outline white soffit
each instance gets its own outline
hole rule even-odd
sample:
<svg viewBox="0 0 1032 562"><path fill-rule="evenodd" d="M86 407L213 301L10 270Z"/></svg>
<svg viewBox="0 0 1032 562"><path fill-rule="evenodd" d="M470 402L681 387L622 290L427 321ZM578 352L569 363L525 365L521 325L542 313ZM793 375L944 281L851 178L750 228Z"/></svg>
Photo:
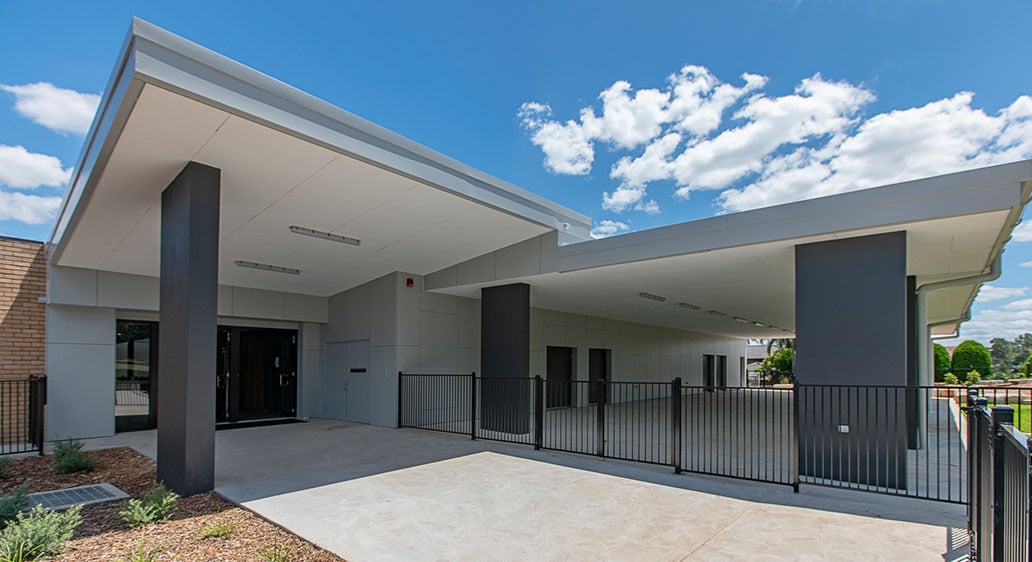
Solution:
<svg viewBox="0 0 1032 562"><path fill-rule="evenodd" d="M220 283L327 296L396 270L424 274L546 232L546 227L438 189L152 85L144 85L96 188L61 256L60 265L153 276L159 273L160 194L187 161L197 161L221 169ZM293 224L359 238L363 243L358 247L294 234L287 230ZM303 274L297 277L244 269L232 265L238 259L300 268Z"/></svg>

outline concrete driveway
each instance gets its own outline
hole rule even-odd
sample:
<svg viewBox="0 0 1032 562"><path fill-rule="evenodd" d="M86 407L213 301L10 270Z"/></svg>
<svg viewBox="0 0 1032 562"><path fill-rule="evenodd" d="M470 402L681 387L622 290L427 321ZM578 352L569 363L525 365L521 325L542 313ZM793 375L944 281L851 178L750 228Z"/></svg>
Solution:
<svg viewBox="0 0 1032 562"><path fill-rule="evenodd" d="M217 432L217 488L220 493L320 546L351 560L758 560L958 560L965 554L963 506L805 486L798 495L787 487L689 475L673 475L670 469L576 455L535 451L531 447L488 442L416 430L397 430L316 419L308 423ZM128 445L153 456L154 431L91 441L90 447Z"/></svg>

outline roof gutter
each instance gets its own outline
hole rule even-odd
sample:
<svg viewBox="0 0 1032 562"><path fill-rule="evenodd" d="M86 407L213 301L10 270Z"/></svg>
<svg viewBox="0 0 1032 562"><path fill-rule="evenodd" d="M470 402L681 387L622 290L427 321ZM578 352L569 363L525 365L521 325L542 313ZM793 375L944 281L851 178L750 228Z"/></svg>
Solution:
<svg viewBox="0 0 1032 562"><path fill-rule="evenodd" d="M917 290L917 318L925 318L927 303L927 294L931 291L955 286L986 283L997 280L1002 272L1002 251L996 255L991 264L989 272L983 274L923 284ZM969 304L963 316L959 318L931 323L920 322L918 326L918 384L930 383L929 379L931 359L928 343L931 339L929 332L932 327L957 323L957 328L953 337L959 336L960 324L969 320L971 316L971 308Z"/></svg>

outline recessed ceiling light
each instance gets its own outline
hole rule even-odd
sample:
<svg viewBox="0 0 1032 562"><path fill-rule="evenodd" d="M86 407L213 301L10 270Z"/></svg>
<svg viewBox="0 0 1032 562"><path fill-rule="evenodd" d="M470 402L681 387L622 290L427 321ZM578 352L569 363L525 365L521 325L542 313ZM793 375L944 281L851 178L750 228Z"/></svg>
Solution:
<svg viewBox="0 0 1032 562"><path fill-rule="evenodd" d="M690 310L694 310L696 311L701 310L701 307L691 304L683 302L678 303L679 306Z"/></svg>
<svg viewBox="0 0 1032 562"><path fill-rule="evenodd" d="M726 317L727 315L728 314L719 311L713 310L709 310L709 314L720 317Z"/></svg>
<svg viewBox="0 0 1032 562"><path fill-rule="evenodd" d="M345 236L316 230L299 226L293 225L288 228L291 232L317 238L339 242L357 246L361 244L361 240L354 238Z"/></svg>
<svg viewBox="0 0 1032 562"><path fill-rule="evenodd" d="M644 298L660 302L664 302L667 298L661 296L645 292L642 292L638 295Z"/></svg>
<svg viewBox="0 0 1032 562"><path fill-rule="evenodd" d="M747 319L742 317L737 317L738 316L734 317L734 319L735 321L743 323L749 323L751 322Z"/></svg>
<svg viewBox="0 0 1032 562"><path fill-rule="evenodd" d="M766 327L766 325L760 322L753 322L754 325L760 327Z"/></svg>
<svg viewBox="0 0 1032 562"><path fill-rule="evenodd" d="M235 265L239 267L247 268L294 275L298 275L302 272L298 269L282 266L261 263L243 260L235 260Z"/></svg>

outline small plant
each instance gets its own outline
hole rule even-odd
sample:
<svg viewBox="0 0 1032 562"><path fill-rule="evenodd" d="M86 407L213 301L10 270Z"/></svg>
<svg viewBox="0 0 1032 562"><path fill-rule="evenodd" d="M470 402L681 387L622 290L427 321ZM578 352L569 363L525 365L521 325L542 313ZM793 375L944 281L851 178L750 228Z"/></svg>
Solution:
<svg viewBox="0 0 1032 562"><path fill-rule="evenodd" d="M169 491L163 484L158 483L145 494L142 499L133 498L129 500L124 508L119 512L125 522L132 527L138 526L157 521L163 521L169 519L175 510L179 496L173 492Z"/></svg>
<svg viewBox="0 0 1032 562"><path fill-rule="evenodd" d="M272 547L263 550L258 553L262 560L266 562L288 562L292 559L289 553L281 544L277 544Z"/></svg>
<svg viewBox="0 0 1032 562"><path fill-rule="evenodd" d="M976 370L972 370L967 373L966 378L966 383L969 385L977 385L981 383L981 374Z"/></svg>
<svg viewBox="0 0 1032 562"><path fill-rule="evenodd" d="M95 466L95 461L93 457L82 451L84 445L81 441L75 440L68 440L55 443L53 454L53 465L54 471L58 474L69 474L77 472L88 472L93 470Z"/></svg>
<svg viewBox="0 0 1032 562"><path fill-rule="evenodd" d="M33 560L58 554L63 548L64 543L72 538L74 530L81 522L81 506L75 506L63 512L50 511L37 504L29 513L19 513L16 517L0 534L0 560Z"/></svg>
<svg viewBox="0 0 1032 562"><path fill-rule="evenodd" d="M953 385L959 384L959 380L957 376L951 372L948 372L944 375L943 380L946 384Z"/></svg>
<svg viewBox="0 0 1032 562"><path fill-rule="evenodd" d="M11 493L0 497L0 529L5 528L10 522L15 520L18 514L29 508L27 497L27 484L23 484Z"/></svg>
<svg viewBox="0 0 1032 562"><path fill-rule="evenodd" d="M228 523L210 523L205 526L200 535L200 538L204 539L211 538L221 538L230 535L233 531L232 525Z"/></svg>
<svg viewBox="0 0 1032 562"><path fill-rule="evenodd" d="M140 540L136 547L127 553L122 559L126 562L155 562L162 549L160 545L151 549L147 549L145 533L141 530Z"/></svg>

